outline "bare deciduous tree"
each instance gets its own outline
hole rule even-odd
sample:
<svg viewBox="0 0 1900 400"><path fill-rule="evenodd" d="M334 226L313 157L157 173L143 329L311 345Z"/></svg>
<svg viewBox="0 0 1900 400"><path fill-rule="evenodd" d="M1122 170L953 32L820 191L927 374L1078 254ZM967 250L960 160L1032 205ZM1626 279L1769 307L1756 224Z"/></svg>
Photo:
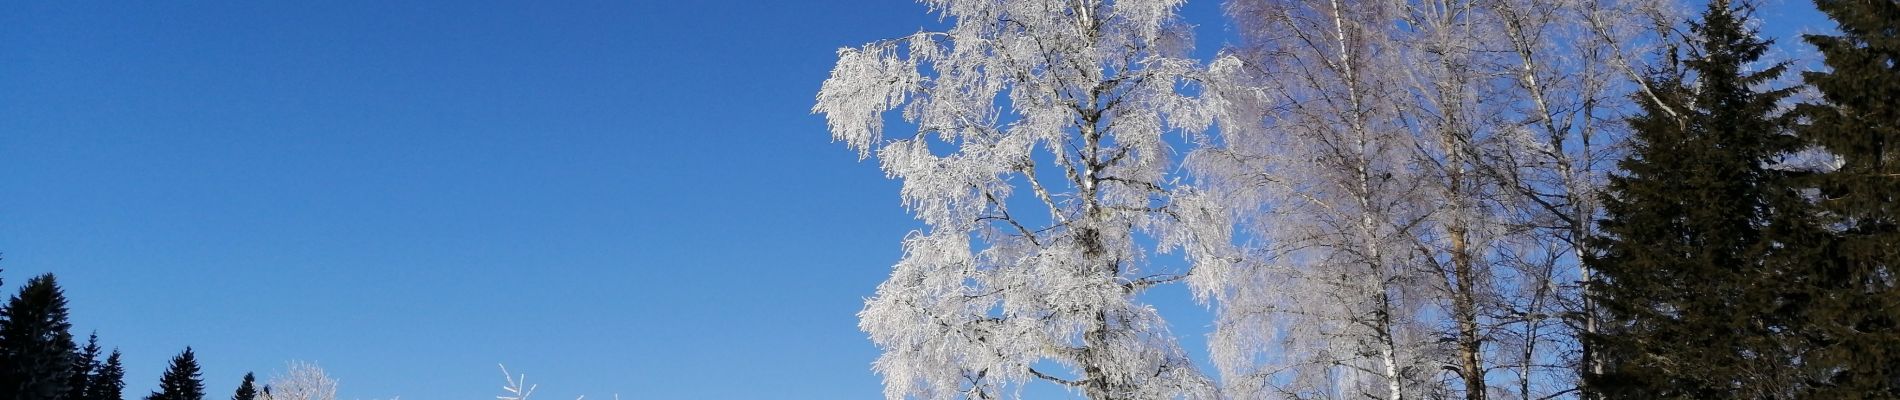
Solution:
<svg viewBox="0 0 1900 400"><path fill-rule="evenodd" d="M1576 334L1591 329L1588 306L1581 303L1583 239L1593 232L1597 187L1614 156L1621 127L1616 121L1643 87L1631 78L1646 68L1642 54L1667 41L1638 26L1668 27L1669 5L1653 0L1465 0L1345 2L1326 0L1232 0L1227 7L1245 35L1243 57L1270 97L1253 111L1263 123L1250 130L1223 132L1223 147L1196 165L1217 184L1207 189L1244 199L1257 214L1245 219L1258 244L1248 252L1259 276L1229 281L1220 321L1247 327L1217 330L1215 351L1230 389L1259 384L1292 397L1442 397L1539 399L1573 392L1576 365L1588 362ZM1374 359L1391 369L1350 368L1382 377L1378 386L1322 372L1351 357L1324 357L1342 330L1319 329L1367 304L1384 304L1385 323L1364 324L1354 343L1391 343L1387 348L1343 352ZM1366 302L1340 295L1342 285L1316 285L1313 277L1377 277L1354 286L1401 302ZM1334 271L1339 265L1362 265L1357 274ZM1574 327L1563 323L1562 315L1581 316Z"/></svg>
<svg viewBox="0 0 1900 400"><path fill-rule="evenodd" d="M1424 190L1411 154L1415 144L1401 121L1397 50L1385 28L1399 10L1390 2L1309 1L1235 1L1228 5L1249 41L1243 53L1265 94L1253 116L1264 122L1255 128L1224 131L1224 147L1207 150L1196 165L1215 186L1259 195L1230 194L1225 197L1255 200L1241 205L1259 245L1251 255L1253 276L1232 279L1219 300L1220 320L1213 350L1231 392L1238 397L1280 396L1298 398L1418 398L1433 390L1424 380L1437 367L1423 362L1435 351L1432 339L1418 322L1427 299L1417 270L1423 262L1411 248L1427 210L1420 208Z"/></svg>

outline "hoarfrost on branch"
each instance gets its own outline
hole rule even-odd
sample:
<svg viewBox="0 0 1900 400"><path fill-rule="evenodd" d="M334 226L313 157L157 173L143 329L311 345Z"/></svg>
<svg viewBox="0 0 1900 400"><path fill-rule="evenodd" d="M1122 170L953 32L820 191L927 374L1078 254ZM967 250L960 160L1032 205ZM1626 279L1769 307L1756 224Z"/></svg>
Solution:
<svg viewBox="0 0 1900 400"><path fill-rule="evenodd" d="M1187 280L1204 287L1214 281L1194 277L1236 263L1229 212L1208 192L1195 188L1177 167L1185 151L1174 147L1204 145L1230 105L1220 83L1239 68L1224 57L1207 66L1186 58L1191 30L1174 15L1182 0L1082 0L1007 1L925 0L950 28L840 50L838 64L821 89L813 112L825 115L833 137L866 158L875 157L888 176L902 181L901 200L928 228L903 239L904 255L860 314L861 327L884 352L873 366L885 379L887 398L1001 398L1037 379L1067 386L1092 398L1213 398L1215 386L1187 357L1154 308L1140 301L1139 294L1152 285ZM886 122L894 111L914 133L887 136ZM1165 266L1154 255L1178 251L1188 266Z"/></svg>

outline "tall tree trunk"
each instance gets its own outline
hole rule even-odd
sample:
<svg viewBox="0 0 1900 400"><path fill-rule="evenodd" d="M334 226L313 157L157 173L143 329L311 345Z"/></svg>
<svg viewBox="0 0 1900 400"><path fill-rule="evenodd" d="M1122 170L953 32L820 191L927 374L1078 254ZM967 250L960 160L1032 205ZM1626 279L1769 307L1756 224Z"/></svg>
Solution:
<svg viewBox="0 0 1900 400"><path fill-rule="evenodd" d="M1469 400L1484 400L1486 387L1481 353L1483 342L1479 336L1474 285L1476 274L1472 264L1466 228L1460 223L1449 228L1452 243L1451 256L1456 278L1456 292L1453 299L1454 311L1458 333L1459 370L1465 385L1466 393L1465 398Z"/></svg>
<svg viewBox="0 0 1900 400"><path fill-rule="evenodd" d="M1107 345L1107 334L1106 328L1108 321L1107 312L1097 310L1095 323L1099 326L1085 333L1083 353L1082 359L1084 363L1082 367L1083 375L1082 382L1084 394L1090 399L1105 400L1119 399L1114 391L1115 385L1109 379L1101 365L1104 364L1094 350L1099 347Z"/></svg>

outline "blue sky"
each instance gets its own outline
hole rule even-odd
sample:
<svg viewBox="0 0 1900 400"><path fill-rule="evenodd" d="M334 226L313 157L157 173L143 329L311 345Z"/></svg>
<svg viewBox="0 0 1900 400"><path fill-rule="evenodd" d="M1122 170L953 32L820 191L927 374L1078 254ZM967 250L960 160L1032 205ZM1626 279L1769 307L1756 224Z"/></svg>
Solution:
<svg viewBox="0 0 1900 400"><path fill-rule="evenodd" d="M828 142L822 119L807 112L836 50L937 24L921 5L906 1L708 1L542 2L7 2L0 5L0 250L8 294L29 276L53 271L68 291L76 330L98 330L104 345L125 351L130 399L152 390L166 359L188 345L197 348L212 398L225 398L246 370L266 375L290 360L316 361L341 381L343 398L480 399L498 394L500 362L542 384L537 398L801 398L869 398L881 392L869 365L878 352L856 328L855 314L899 254L898 239L919 225L898 205L896 183L840 145ZM1205 52L1228 40L1213 1L1188 7ZM1776 36L1813 24L1805 2L1763 10ZM1191 348L1199 349L1198 329L1181 329ZM1185 328L1201 323L1191 314L1173 322Z"/></svg>

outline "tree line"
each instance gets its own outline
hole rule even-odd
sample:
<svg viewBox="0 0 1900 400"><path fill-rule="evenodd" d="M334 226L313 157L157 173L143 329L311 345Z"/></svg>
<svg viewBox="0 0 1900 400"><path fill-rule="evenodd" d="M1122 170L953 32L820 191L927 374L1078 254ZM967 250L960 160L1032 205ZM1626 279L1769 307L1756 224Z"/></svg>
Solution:
<svg viewBox="0 0 1900 400"><path fill-rule="evenodd" d="M121 352L115 348L104 354L97 333L90 334L84 346L78 346L71 331L66 298L54 275L49 273L29 279L0 309L0 400L124 400L126 386ZM247 373L230 398L236 400L334 400L335 382L313 364L292 363L287 373L260 387L252 373ZM172 358L159 380L159 389L145 396L144 400L204 400L206 395L201 371L192 348L188 347Z"/></svg>
<svg viewBox="0 0 1900 400"><path fill-rule="evenodd" d="M903 238L904 255L860 313L860 326L884 352L874 364L889 398L1002 398L1035 381L1057 385L1096 399L1206 398L1377 399L1900 399L1900 110L1900 3L1886 0L1816 0L1839 32L1802 36L1825 68L1791 75L1796 60L1767 59L1775 45L1756 32L1752 5L1722 0L1681 5L1667 0L1227 0L1223 8L1240 38L1207 60L1192 57L1192 23L1175 14L1184 0L923 0L946 27L843 49L812 110L825 116L831 135L902 182L899 198L927 227ZM1148 288L1182 283L1217 316L1207 335L1209 360L1193 360L1149 299Z"/></svg>

